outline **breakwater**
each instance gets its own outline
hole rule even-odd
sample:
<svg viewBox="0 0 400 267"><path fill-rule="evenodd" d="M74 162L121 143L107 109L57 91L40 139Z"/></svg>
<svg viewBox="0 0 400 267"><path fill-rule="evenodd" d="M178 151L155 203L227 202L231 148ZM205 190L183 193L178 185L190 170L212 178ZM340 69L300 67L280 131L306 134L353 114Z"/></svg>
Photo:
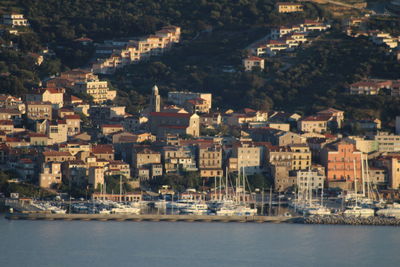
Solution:
<svg viewBox="0 0 400 267"><path fill-rule="evenodd" d="M367 218L359 217L355 217L333 216L314 216L312 217L306 217L301 221L305 224L317 224L340 225L364 225L387 226L400 226L400 219L393 218L377 217L365 217Z"/></svg>
<svg viewBox="0 0 400 267"><path fill-rule="evenodd" d="M6 218L12 220L65 220L70 221L74 220L89 221L93 220L98 221L131 221L135 222L146 221L161 221L174 222L178 221L189 222L238 222L269 223L297 223L303 219L300 217L270 216L226 216L204 215L169 215L147 214L63 214L41 213L29 213L25 212L23 213L10 213L6 214Z"/></svg>

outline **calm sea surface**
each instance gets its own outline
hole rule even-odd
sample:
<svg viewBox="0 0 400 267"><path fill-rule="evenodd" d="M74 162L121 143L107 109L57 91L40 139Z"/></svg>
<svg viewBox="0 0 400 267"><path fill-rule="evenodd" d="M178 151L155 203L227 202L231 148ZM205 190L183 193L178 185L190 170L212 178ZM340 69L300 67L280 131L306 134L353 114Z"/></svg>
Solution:
<svg viewBox="0 0 400 267"><path fill-rule="evenodd" d="M291 266L400 266L400 228L387 227L341 226L233 223L137 222L34 221L9 221L0 215L0 266L148 266Z"/></svg>

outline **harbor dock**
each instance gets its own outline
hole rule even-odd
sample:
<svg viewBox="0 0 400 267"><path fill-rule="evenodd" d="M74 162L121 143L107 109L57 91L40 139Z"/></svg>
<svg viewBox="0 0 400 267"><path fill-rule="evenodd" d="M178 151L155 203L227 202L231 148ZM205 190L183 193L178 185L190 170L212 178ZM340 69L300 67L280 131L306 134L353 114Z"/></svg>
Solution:
<svg viewBox="0 0 400 267"><path fill-rule="evenodd" d="M172 222L180 221L183 222L239 222L246 223L244 222L261 223L297 223L302 220L302 217L271 216L232 216L198 215L169 215L147 214L64 214L42 213L22 212L24 213L7 213L5 217L11 220L63 220L102 221L130 221L134 222L147 221L163 222L161 221Z"/></svg>

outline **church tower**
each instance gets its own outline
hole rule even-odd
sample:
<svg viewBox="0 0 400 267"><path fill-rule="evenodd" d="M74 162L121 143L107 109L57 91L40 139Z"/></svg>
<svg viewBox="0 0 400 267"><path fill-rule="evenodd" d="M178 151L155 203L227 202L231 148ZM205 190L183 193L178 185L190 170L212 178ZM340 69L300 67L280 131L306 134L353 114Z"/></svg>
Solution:
<svg viewBox="0 0 400 267"><path fill-rule="evenodd" d="M150 111L153 112L160 112L161 106L161 99L159 93L158 88L155 84L152 88L152 95L150 101Z"/></svg>

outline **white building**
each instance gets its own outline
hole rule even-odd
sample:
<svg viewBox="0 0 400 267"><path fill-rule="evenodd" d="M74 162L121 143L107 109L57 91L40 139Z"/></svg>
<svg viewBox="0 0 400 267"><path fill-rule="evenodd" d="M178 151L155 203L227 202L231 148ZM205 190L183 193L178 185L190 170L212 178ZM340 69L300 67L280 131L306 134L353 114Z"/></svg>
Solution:
<svg viewBox="0 0 400 267"><path fill-rule="evenodd" d="M323 188L325 179L326 179L325 175L319 171L314 169L315 170L305 170L297 171L297 180L298 192L306 193L313 190L319 190Z"/></svg>
<svg viewBox="0 0 400 267"><path fill-rule="evenodd" d="M18 26L29 26L28 20L24 18L24 15L22 14L4 14L3 17L3 22L5 25Z"/></svg>

